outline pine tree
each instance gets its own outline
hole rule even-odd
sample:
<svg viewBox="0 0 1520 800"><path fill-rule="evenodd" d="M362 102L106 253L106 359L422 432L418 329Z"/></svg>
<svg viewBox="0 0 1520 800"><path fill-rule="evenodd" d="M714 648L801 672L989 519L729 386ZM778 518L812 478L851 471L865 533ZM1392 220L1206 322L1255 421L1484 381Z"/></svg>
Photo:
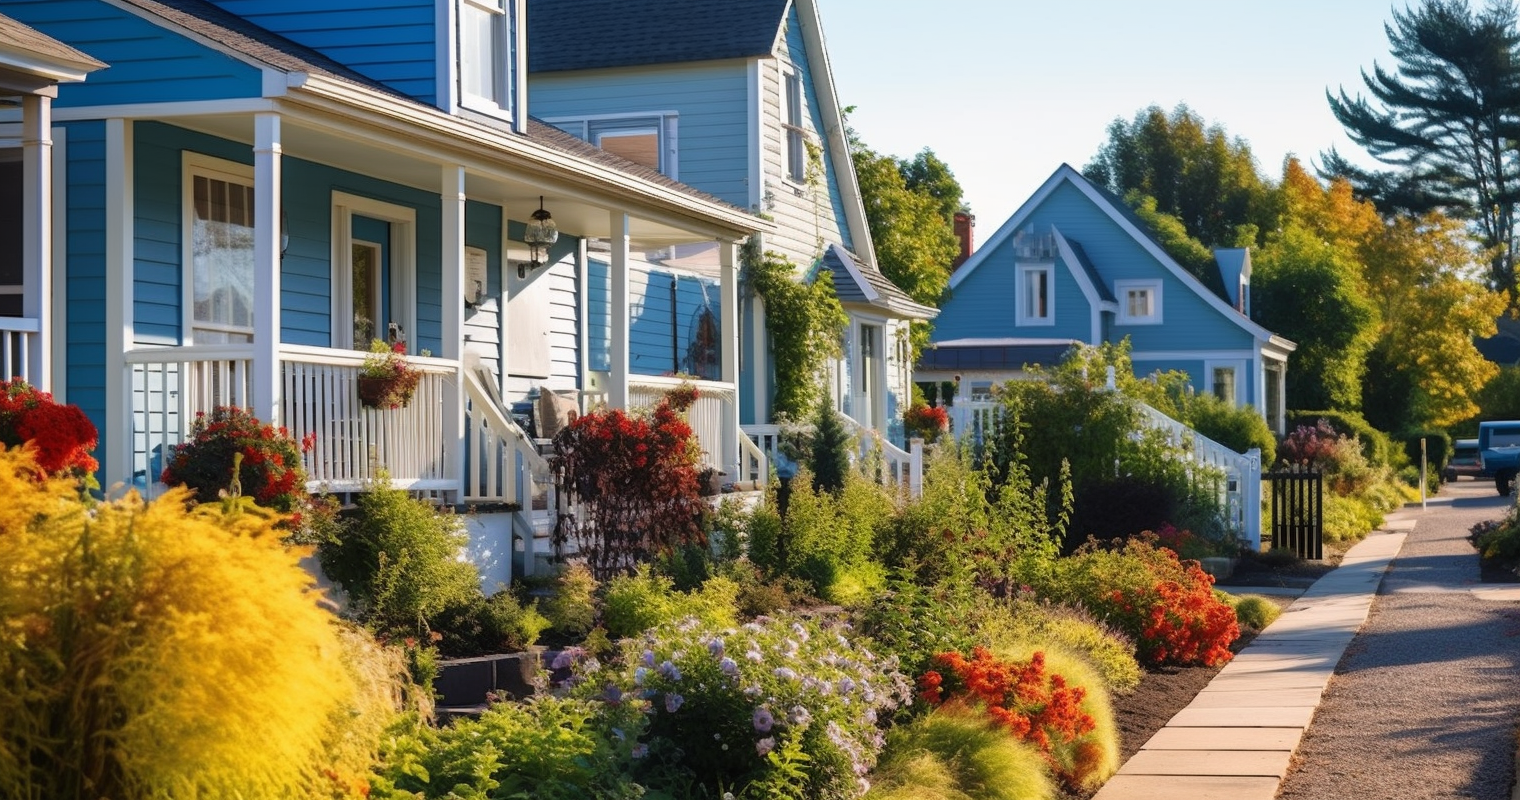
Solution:
<svg viewBox="0 0 1520 800"><path fill-rule="evenodd" d="M836 492L843 488L850 466L850 455L851 437L844 428L829 399L826 395L819 404L815 420L815 431L813 439L811 469L813 473L813 489L818 492L827 491Z"/></svg>

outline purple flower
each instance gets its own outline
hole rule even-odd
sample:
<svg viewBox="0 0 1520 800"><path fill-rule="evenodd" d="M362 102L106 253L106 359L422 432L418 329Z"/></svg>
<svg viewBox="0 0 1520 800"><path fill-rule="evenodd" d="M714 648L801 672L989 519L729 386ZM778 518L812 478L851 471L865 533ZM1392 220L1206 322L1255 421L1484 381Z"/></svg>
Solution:
<svg viewBox="0 0 1520 800"><path fill-rule="evenodd" d="M797 675L795 671L787 667L779 667L773 671L774 676L783 680L791 681L796 679Z"/></svg>
<svg viewBox="0 0 1520 800"><path fill-rule="evenodd" d="M745 657L752 662L759 663L764 659L763 655L759 649L753 647L745 652Z"/></svg>
<svg viewBox="0 0 1520 800"><path fill-rule="evenodd" d="M768 733L774 724L775 720L773 714L767 709L763 707L755 709L752 715L752 723L755 730L760 733Z"/></svg>
<svg viewBox="0 0 1520 800"><path fill-rule="evenodd" d="M756 746L757 755L764 757L774 749L776 743L774 737L765 737L756 742Z"/></svg>
<svg viewBox="0 0 1520 800"><path fill-rule="evenodd" d="M855 683L850 677L842 677L838 683L838 687L841 694L847 694L853 691L855 687Z"/></svg>
<svg viewBox="0 0 1520 800"><path fill-rule="evenodd" d="M803 642L807 642L810 636L805 627L799 622L794 622L791 627L791 630L795 636Z"/></svg>
<svg viewBox="0 0 1520 800"><path fill-rule="evenodd" d="M646 667L655 667L655 654L650 650L645 649L642 654L642 661Z"/></svg>
<svg viewBox="0 0 1520 800"><path fill-rule="evenodd" d="M728 657L723 657L719 663L720 671L729 676L734 676L738 674L738 667L735 661Z"/></svg>
<svg viewBox="0 0 1520 800"><path fill-rule="evenodd" d="M555 657L551 663L551 669L558 670L570 667L575 661L577 654L574 648L569 648L559 652Z"/></svg>
<svg viewBox="0 0 1520 800"><path fill-rule="evenodd" d="M635 669L633 678L635 686L642 686L644 683L648 672L646 668L641 666Z"/></svg>
<svg viewBox="0 0 1520 800"><path fill-rule="evenodd" d="M605 688L603 697L604 701L613 706L620 704L623 698L623 693L621 689L614 685L609 685Z"/></svg>
<svg viewBox="0 0 1520 800"><path fill-rule="evenodd" d="M725 649L723 640L715 637L708 642L707 646L710 653L713 657L718 658L723 656Z"/></svg>
<svg viewBox="0 0 1520 800"><path fill-rule="evenodd" d="M660 674L669 680L676 682L681 681L681 671L671 661L667 660L660 664L658 669Z"/></svg>
<svg viewBox="0 0 1520 800"><path fill-rule="evenodd" d="M800 727L805 726L811 721L811 715L808 709L803 706L799 705L793 707L788 717L789 724Z"/></svg>
<svg viewBox="0 0 1520 800"><path fill-rule="evenodd" d="M684 702L684 697L676 693L666 693L664 700L665 709L669 713L676 713Z"/></svg>

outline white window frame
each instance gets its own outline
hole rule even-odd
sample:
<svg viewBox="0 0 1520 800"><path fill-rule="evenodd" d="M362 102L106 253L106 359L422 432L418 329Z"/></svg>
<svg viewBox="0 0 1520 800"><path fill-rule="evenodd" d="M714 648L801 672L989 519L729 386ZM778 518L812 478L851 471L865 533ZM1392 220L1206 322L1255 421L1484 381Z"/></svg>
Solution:
<svg viewBox="0 0 1520 800"><path fill-rule="evenodd" d="M781 81L782 121L781 130L783 149L783 174L786 180L799 184L807 183L807 166L805 92L800 72L794 67L783 67Z"/></svg>
<svg viewBox="0 0 1520 800"><path fill-rule="evenodd" d="M674 180L679 180L679 113L671 110L580 116L544 117L544 121L598 147L602 136L611 135L653 132L657 134L660 159L659 172ZM607 130L598 130L598 123L612 123L618 126Z"/></svg>
<svg viewBox="0 0 1520 800"><path fill-rule="evenodd" d="M355 349L357 345L353 340L353 295L351 257L353 244L352 219L355 215L382 220L390 224L389 251L390 299L389 310L390 318L402 326L410 351L417 351L416 254L416 209L336 191L331 195L332 216L331 291L331 346L336 349ZM383 337L384 331L376 331L376 336Z"/></svg>
<svg viewBox="0 0 1520 800"><path fill-rule="evenodd" d="M257 325L256 321L261 311L250 296L251 325L245 329L237 326L212 323L199 323L195 318L194 251L194 180L199 177L244 184L256 191L254 166L189 151L182 151L181 237L182 241L181 274L181 342L185 345L195 344L194 331L198 328L245 336L252 342ZM252 268L256 271L262 267L255 262Z"/></svg>
<svg viewBox="0 0 1520 800"><path fill-rule="evenodd" d="M1238 408L1248 404L1244 389L1244 381L1246 373L1247 362L1232 360L1209 360L1204 362L1204 392L1217 396L1216 388L1215 373L1217 369L1229 369L1233 371L1233 384L1234 406Z"/></svg>
<svg viewBox="0 0 1520 800"><path fill-rule="evenodd" d="M1126 325L1158 325L1163 323L1163 282L1159 280L1117 280L1114 289L1119 309L1116 323ZM1150 313L1143 315L1131 314L1128 294L1133 291L1145 291L1150 293Z"/></svg>
<svg viewBox="0 0 1520 800"><path fill-rule="evenodd" d="M1016 269L1015 305L1016 317L1015 321L1017 326L1054 326L1056 313L1055 268L1054 263L1039 263L1037 264L1018 264ZM1029 276L1041 272L1046 273L1045 290L1045 307L1046 314L1042 317L1029 314Z"/></svg>
<svg viewBox="0 0 1520 800"><path fill-rule="evenodd" d="M516 0L456 0L455 55L456 83L460 107L515 122L515 106L520 105L522 94L518 79L522 74L520 37L515 34L522 30L521 3ZM466 88L466 12L472 9L492 15L493 61L491 65L497 96L491 97L474 93Z"/></svg>

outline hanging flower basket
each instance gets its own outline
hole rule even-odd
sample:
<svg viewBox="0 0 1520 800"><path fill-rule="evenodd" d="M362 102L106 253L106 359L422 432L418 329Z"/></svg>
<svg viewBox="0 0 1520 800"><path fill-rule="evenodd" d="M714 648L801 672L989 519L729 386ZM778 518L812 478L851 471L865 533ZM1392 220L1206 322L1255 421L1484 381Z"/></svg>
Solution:
<svg viewBox="0 0 1520 800"><path fill-rule="evenodd" d="M399 342L390 346L382 341L375 340L357 378L357 392L362 405L368 408L381 409L396 409L406 407L410 402L421 379L421 372L410 366L405 356L405 344Z"/></svg>

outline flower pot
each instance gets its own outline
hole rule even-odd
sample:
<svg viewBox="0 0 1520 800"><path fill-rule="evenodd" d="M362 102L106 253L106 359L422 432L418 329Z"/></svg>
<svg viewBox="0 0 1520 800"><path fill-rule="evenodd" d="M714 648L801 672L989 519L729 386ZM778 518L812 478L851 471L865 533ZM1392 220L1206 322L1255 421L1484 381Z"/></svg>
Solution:
<svg viewBox="0 0 1520 800"><path fill-rule="evenodd" d="M418 382L418 377L414 375L394 377L374 377L358 376L357 381L357 391L362 405L368 408L381 409L394 409L406 407L410 403Z"/></svg>

